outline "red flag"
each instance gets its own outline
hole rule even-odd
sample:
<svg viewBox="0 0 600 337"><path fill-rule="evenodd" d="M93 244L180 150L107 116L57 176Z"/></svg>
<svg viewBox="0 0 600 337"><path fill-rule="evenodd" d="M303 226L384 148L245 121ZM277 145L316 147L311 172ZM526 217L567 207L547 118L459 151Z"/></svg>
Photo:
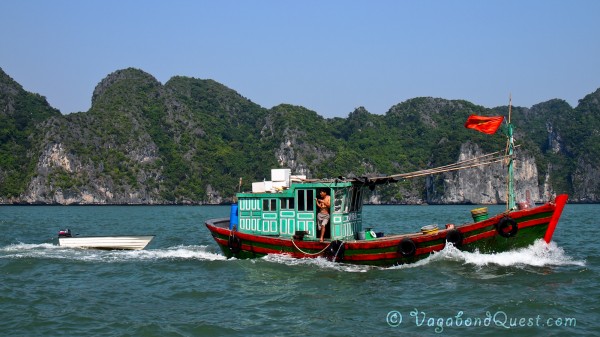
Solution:
<svg viewBox="0 0 600 337"><path fill-rule="evenodd" d="M499 116L489 117L484 116L470 115L467 120L465 124L466 128L474 129L480 132L488 134L494 134L497 130L501 124L504 118L503 116Z"/></svg>

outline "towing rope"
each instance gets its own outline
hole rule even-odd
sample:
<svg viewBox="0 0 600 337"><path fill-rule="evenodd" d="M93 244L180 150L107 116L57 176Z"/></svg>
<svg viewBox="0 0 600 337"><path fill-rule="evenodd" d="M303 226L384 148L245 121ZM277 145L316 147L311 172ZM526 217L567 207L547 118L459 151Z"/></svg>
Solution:
<svg viewBox="0 0 600 337"><path fill-rule="evenodd" d="M302 253L306 255L313 256L322 254L326 250L330 247L331 243L331 241L324 249L317 253L309 253L304 251L298 247L295 243L294 239L292 238L291 240L295 248Z"/></svg>

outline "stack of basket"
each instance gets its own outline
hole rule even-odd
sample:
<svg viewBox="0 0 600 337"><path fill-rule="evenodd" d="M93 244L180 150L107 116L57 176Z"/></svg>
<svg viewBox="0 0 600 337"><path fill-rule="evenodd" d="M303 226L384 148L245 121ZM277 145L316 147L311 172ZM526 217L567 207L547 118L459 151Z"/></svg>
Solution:
<svg viewBox="0 0 600 337"><path fill-rule="evenodd" d="M421 230L423 234L432 234L438 232L438 226L435 224L431 224L433 225L427 225L422 227Z"/></svg>
<svg viewBox="0 0 600 337"><path fill-rule="evenodd" d="M482 221L488 219L488 211L487 207L482 207L484 208L479 208L471 210L471 213L474 221L477 222Z"/></svg>

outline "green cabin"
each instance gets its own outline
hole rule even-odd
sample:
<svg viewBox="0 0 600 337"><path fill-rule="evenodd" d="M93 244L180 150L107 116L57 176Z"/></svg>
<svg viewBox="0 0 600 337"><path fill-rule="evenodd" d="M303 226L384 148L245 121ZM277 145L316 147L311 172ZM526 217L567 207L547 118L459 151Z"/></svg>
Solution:
<svg viewBox="0 0 600 337"><path fill-rule="evenodd" d="M253 183L253 193L238 193L238 231L258 235L272 236L290 238L299 232L303 232L305 241L318 240L317 225L317 212L316 199L321 191L325 191L330 197L331 202L329 223L326 227L325 238L329 240L344 240L355 239L356 233L362 232L362 207L363 185L354 181L336 180L318 180L294 179L289 173L289 169L272 170L272 181L259 183Z"/></svg>

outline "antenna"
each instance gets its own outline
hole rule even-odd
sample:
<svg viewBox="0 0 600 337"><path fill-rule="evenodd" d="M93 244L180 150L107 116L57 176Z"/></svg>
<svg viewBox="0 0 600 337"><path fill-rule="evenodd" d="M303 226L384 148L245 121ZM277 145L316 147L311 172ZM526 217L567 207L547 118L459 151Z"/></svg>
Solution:
<svg viewBox="0 0 600 337"><path fill-rule="evenodd" d="M509 106L508 121L509 125L511 122L512 106L512 95L513 94L509 93Z"/></svg>

